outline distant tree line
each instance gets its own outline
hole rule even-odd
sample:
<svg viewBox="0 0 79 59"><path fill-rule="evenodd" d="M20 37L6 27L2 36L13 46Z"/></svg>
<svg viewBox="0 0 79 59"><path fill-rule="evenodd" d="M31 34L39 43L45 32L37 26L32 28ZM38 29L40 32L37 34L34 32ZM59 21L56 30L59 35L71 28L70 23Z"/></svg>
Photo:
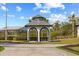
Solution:
<svg viewBox="0 0 79 59"><path fill-rule="evenodd" d="M62 22L56 21L53 25L52 30L53 28L51 35L52 33L52 38L63 37L67 37L65 36L72 37L76 37L77 35L77 30L76 25L79 20L79 18L74 14L68 17L68 20L69 18L68 22Z"/></svg>

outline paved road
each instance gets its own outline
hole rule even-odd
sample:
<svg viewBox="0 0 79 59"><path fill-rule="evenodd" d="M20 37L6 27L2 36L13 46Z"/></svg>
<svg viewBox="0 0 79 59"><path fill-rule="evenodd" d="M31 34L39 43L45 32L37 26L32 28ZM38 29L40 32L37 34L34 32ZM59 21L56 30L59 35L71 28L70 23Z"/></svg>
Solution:
<svg viewBox="0 0 79 59"><path fill-rule="evenodd" d="M75 54L68 52L54 47L59 46L58 44L44 44L46 45L42 44L37 44L39 45L31 44L6 44L5 50L2 52L0 52L0 56L75 56ZM5 46L5 44L2 44L3 45ZM30 46L30 47L29 48L29 46ZM1 45L1 44L0 44L0 45Z"/></svg>

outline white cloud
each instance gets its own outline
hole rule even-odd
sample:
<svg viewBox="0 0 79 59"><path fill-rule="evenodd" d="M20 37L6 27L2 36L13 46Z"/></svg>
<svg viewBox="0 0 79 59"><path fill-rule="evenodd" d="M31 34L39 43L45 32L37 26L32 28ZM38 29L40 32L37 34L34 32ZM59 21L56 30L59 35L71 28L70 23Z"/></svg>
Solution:
<svg viewBox="0 0 79 59"><path fill-rule="evenodd" d="M32 17L29 17L29 19L32 19Z"/></svg>
<svg viewBox="0 0 79 59"><path fill-rule="evenodd" d="M41 3L35 3L36 8L35 6L33 9L34 10L36 10L42 8L42 7Z"/></svg>
<svg viewBox="0 0 79 59"><path fill-rule="evenodd" d="M9 14L6 16L11 17L15 17L15 15Z"/></svg>
<svg viewBox="0 0 79 59"><path fill-rule="evenodd" d="M40 12L43 13L47 13L51 12L51 9L54 8L58 8L65 9L65 6L61 3L43 3L43 5L40 3L36 4L35 2L36 8L35 6L34 10L39 9L40 9Z"/></svg>
<svg viewBox="0 0 79 59"><path fill-rule="evenodd" d="M73 11L72 10L71 15L75 14L75 11Z"/></svg>
<svg viewBox="0 0 79 59"><path fill-rule="evenodd" d="M6 5L6 3L1 3L2 5Z"/></svg>
<svg viewBox="0 0 79 59"><path fill-rule="evenodd" d="M52 24L56 22L57 21L58 21L62 22L67 21L67 17L65 15L59 14L51 14L51 15L49 19L49 23Z"/></svg>
<svg viewBox="0 0 79 59"><path fill-rule="evenodd" d="M8 9L6 8L7 7L2 5L1 8L3 11L8 11Z"/></svg>
<svg viewBox="0 0 79 59"><path fill-rule="evenodd" d="M21 16L20 19L25 19L25 17L23 16Z"/></svg>
<svg viewBox="0 0 79 59"><path fill-rule="evenodd" d="M41 13L50 13L50 11L48 10L40 10Z"/></svg>
<svg viewBox="0 0 79 59"><path fill-rule="evenodd" d="M47 3L45 4L46 8L59 8L57 7L64 9L66 7L61 3Z"/></svg>
<svg viewBox="0 0 79 59"><path fill-rule="evenodd" d="M16 6L16 10L19 12L23 9L19 6Z"/></svg>
<svg viewBox="0 0 79 59"><path fill-rule="evenodd" d="M36 7L41 8L42 5L39 3L35 3Z"/></svg>
<svg viewBox="0 0 79 59"><path fill-rule="evenodd" d="M0 6L5 6L7 4L5 3L0 3Z"/></svg>

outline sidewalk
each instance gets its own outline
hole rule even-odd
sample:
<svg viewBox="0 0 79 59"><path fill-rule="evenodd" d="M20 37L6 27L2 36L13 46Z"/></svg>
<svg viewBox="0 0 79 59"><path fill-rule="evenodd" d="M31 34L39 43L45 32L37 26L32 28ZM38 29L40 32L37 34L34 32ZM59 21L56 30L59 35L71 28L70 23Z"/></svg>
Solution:
<svg viewBox="0 0 79 59"><path fill-rule="evenodd" d="M4 46L11 47L22 47L33 48L31 47L42 48L53 47L62 46L69 45L67 44L19 44L7 43L0 43L0 46Z"/></svg>
<svg viewBox="0 0 79 59"><path fill-rule="evenodd" d="M65 51L57 48L25 48L19 47L21 48L15 47L6 47L6 48L2 53L1 51L0 56L77 56L75 54L68 52Z"/></svg>
<svg viewBox="0 0 79 59"><path fill-rule="evenodd" d="M76 56L75 54L68 52L54 47L60 46L63 46L63 44L16 44L6 43L2 44L0 43L1 46L6 46L4 51L2 52L0 52L0 56ZM65 44L64 43L64 45L65 45Z"/></svg>

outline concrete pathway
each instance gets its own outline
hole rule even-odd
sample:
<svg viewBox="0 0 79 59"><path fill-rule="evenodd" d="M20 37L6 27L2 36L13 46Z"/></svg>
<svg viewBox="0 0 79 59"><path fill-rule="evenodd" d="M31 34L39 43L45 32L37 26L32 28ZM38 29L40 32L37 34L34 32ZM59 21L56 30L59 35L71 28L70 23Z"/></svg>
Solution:
<svg viewBox="0 0 79 59"><path fill-rule="evenodd" d="M64 46L69 44L20 44L8 43L0 43L0 46L13 47L26 47L30 48L34 47L38 48L36 47L40 48L53 47Z"/></svg>
<svg viewBox="0 0 79 59"><path fill-rule="evenodd" d="M4 51L0 53L0 56L75 56L75 54L67 52L66 51L55 48L25 48L11 47L6 47L6 49Z"/></svg>
<svg viewBox="0 0 79 59"><path fill-rule="evenodd" d="M1 45L2 45L6 46L4 51L2 52L0 52L0 56L77 56L75 54L68 52L54 47L60 46L62 45L54 44L11 44L7 43L9 44L4 45L6 44L0 44Z"/></svg>

